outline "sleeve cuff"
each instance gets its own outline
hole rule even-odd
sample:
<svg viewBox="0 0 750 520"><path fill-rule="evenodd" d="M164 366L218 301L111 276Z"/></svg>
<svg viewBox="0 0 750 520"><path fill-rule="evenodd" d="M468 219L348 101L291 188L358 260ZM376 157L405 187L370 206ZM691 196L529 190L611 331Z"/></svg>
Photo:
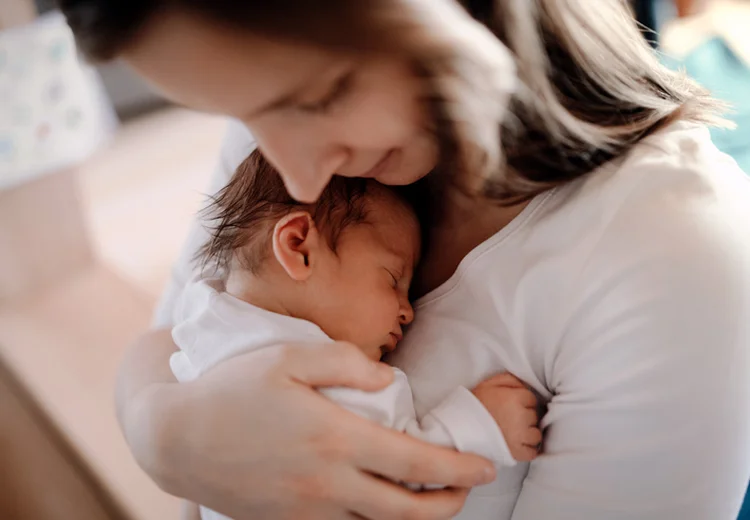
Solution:
<svg viewBox="0 0 750 520"><path fill-rule="evenodd" d="M484 457L501 466L515 466L516 462L512 456L502 433L495 420L477 398L467 388L460 387L455 390L437 407L431 411L431 415L444 426L453 440L456 448L460 451L474 453Z"/></svg>

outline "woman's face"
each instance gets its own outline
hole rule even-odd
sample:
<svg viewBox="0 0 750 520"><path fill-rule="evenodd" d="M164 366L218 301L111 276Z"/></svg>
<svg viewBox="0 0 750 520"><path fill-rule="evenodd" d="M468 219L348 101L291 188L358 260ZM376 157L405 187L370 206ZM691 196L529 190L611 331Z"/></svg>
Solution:
<svg viewBox="0 0 750 520"><path fill-rule="evenodd" d="M249 127L267 158L281 173L291 195L303 202L314 201L334 174L351 177L372 177L387 185L402 185L414 182L428 173L437 163L438 146L429 126L425 105L422 101L423 85L406 63L395 59L346 55L313 46L266 39L260 36L233 31L187 15L170 13L150 24L123 56L133 67L174 101L199 110L225 114L242 120Z"/></svg>

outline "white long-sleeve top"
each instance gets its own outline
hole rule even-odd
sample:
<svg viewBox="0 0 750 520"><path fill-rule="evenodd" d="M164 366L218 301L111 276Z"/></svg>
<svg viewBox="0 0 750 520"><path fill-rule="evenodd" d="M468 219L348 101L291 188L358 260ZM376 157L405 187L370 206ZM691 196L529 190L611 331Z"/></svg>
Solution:
<svg viewBox="0 0 750 520"><path fill-rule="evenodd" d="M750 474L750 182L731 159L716 150L705 127L675 124L643 140L628 155L583 178L538 197L517 219L470 253L447 282L417 302L417 318L391 361L408 375L418 416L428 413L458 386L469 387L491 374L507 369L525 381L547 400L544 453L531 464L520 464L499 473L496 483L473 490L460 517L464 520L735 520ZM190 255L205 237L197 226L157 316L157 324L169 326L172 304L191 278ZM215 187L220 187L253 144L240 125L231 127Z"/></svg>
<svg viewBox="0 0 750 520"><path fill-rule="evenodd" d="M232 357L265 349L274 349L286 344L323 344L333 342L317 325L307 321L271 312L236 298L225 292L223 282L217 279L196 279L186 287L177 306L172 336L179 350L170 357L170 367L179 382L193 381L221 362L231 362ZM347 388L327 388L320 391L336 403L361 416L428 442L480 455L492 461L498 466L516 466L498 424L476 397L465 387L457 386L430 411L417 418L410 386L404 371L394 368L394 381L386 388L377 392L368 392ZM221 518L204 510L202 518Z"/></svg>

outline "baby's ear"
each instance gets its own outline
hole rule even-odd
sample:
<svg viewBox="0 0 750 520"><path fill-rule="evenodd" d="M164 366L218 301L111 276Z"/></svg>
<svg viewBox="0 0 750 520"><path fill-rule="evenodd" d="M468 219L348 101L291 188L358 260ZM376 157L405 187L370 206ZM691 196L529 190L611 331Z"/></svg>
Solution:
<svg viewBox="0 0 750 520"><path fill-rule="evenodd" d="M274 228L272 240L274 256L291 278L296 281L304 281L308 279L312 272L313 261L317 254L320 243L320 237L314 221L309 213L305 211L298 211L285 216L278 221Z"/></svg>

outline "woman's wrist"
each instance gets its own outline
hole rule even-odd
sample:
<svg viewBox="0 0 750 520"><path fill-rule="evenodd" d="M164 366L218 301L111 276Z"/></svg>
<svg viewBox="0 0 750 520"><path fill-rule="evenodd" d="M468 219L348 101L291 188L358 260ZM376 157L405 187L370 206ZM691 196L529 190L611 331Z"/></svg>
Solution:
<svg viewBox="0 0 750 520"><path fill-rule="evenodd" d="M122 412L121 421L124 435L134 457L139 465L162 490L179 495L179 484L181 471L177 466L181 458L175 453L179 451L180 431L184 431L185 415L184 398L180 395L187 390L177 383L153 383L131 398Z"/></svg>
<svg viewBox="0 0 750 520"><path fill-rule="evenodd" d="M125 438L135 459L145 472L163 489L173 492L177 482L175 476L179 474L179 469L175 468L172 461L179 460L171 453L180 449L174 445L178 441L184 418L185 386L177 383L169 368L169 358L176 350L169 329L148 331L131 346L121 364L116 389L116 405L118 418Z"/></svg>

